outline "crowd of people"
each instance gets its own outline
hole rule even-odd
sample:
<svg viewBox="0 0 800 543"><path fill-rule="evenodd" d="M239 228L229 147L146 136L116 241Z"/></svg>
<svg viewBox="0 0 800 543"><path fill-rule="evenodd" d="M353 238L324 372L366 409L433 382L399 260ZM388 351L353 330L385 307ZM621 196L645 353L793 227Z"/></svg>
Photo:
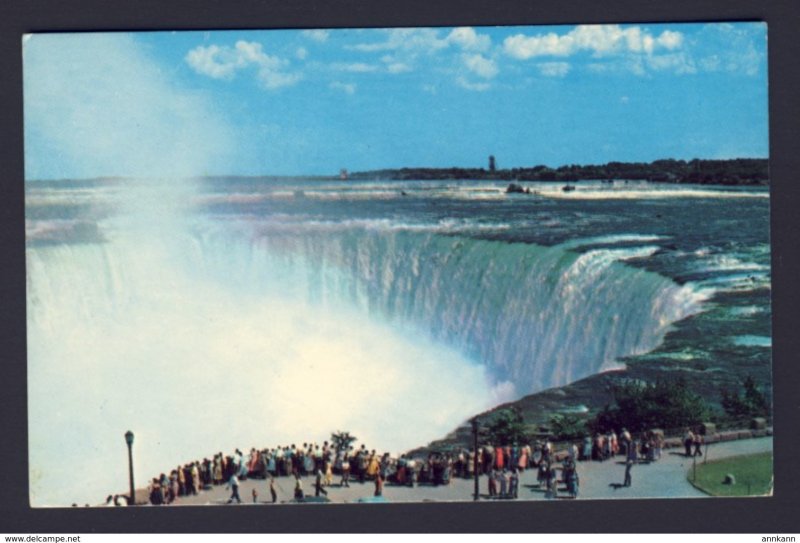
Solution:
<svg viewBox="0 0 800 543"><path fill-rule="evenodd" d="M352 445L338 446L326 441L322 444L308 443L261 449L252 448L247 454L237 448L230 456L220 452L209 457L188 463L152 479L149 489L149 501L155 505L170 504L182 497L191 496L225 485L231 490L230 502L243 500L238 491L240 481L248 479L269 480L270 501L277 502L276 478L293 480L294 490L291 497L300 502L308 497L302 483L305 477L313 476L313 484L309 490L316 497L327 495L327 488L334 486L347 487L354 482L374 484L374 496L382 496L384 485L414 486L419 485L449 485L453 478L474 478L476 473L487 480L488 499L516 499L519 495L520 477L525 470L536 469L536 482L545 492L545 497L556 498L562 490L571 498L578 498L580 484L577 464L587 461L603 462L621 456L626 466L624 487L631 484L631 468L635 463L656 461L661 457L664 444L663 432L657 431L646 432L635 438L625 429L619 432L598 433L581 441L567 444L566 451L555 452L552 440L537 441L532 444L496 446L486 444L476 450L463 448L418 455L403 454L396 458L388 453L379 454L363 445L357 448ZM687 453L699 454L703 436L687 429L684 439ZM252 501L258 501L257 491L253 490Z"/></svg>

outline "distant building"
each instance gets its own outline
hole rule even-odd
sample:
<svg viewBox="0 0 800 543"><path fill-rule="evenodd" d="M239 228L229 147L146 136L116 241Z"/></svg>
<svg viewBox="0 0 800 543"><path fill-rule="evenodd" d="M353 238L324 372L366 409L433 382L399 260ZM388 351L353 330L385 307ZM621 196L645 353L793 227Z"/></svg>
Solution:
<svg viewBox="0 0 800 543"><path fill-rule="evenodd" d="M349 176L348 171L347 169L343 168L340 171L340 179L343 180L347 180Z"/></svg>
<svg viewBox="0 0 800 543"><path fill-rule="evenodd" d="M494 155L490 155L489 158L489 171L491 172L495 172L496 170L496 166L495 159Z"/></svg>

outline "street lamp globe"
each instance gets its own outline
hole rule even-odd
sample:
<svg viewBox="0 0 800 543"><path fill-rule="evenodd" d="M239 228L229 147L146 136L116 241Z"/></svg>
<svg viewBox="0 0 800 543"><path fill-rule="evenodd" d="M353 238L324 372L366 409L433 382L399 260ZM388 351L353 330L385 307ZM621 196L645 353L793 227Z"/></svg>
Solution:
<svg viewBox="0 0 800 543"><path fill-rule="evenodd" d="M134 434L130 430L125 433L125 438L126 442L129 446L133 444L134 438Z"/></svg>

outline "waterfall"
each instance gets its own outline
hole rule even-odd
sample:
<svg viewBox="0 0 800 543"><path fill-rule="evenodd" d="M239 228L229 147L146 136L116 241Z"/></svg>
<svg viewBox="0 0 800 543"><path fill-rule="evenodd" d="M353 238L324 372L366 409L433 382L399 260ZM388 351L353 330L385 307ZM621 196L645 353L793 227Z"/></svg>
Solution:
<svg viewBox="0 0 800 543"><path fill-rule="evenodd" d="M690 288L621 262L647 249L574 252L565 248L482 240L407 229L354 227L347 224L225 224L205 218L175 231L148 228L136 231L101 225L105 242L30 242L27 251L28 295L28 378L31 499L35 506L83 501L94 503L109 492L123 492L127 486L122 432L131 428L136 434L135 472L147 478L219 451L327 439L332 431L349 430L368 446L398 452L440 438L472 414L546 387L562 384L613 366L617 357L653 349L673 322L698 309L699 300Z"/></svg>
<svg viewBox="0 0 800 543"><path fill-rule="evenodd" d="M354 306L371 318L390 323L406 331L455 348L474 363L486 366L494 381L511 383L517 397L616 367L616 358L649 352L659 344L672 323L698 311L704 296L688 285L680 286L664 276L625 264L625 259L652 254L658 247L623 249L596 249L581 254L560 246L549 247L384 228L354 228L333 224L322 227L264 228L237 244L207 236L198 250L207 271L248 284L278 282L282 294L316 307Z"/></svg>

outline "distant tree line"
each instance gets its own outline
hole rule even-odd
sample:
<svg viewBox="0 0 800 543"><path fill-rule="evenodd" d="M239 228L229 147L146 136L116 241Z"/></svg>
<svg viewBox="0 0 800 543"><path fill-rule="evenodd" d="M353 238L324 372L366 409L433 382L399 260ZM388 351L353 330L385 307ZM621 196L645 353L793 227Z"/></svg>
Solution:
<svg viewBox="0 0 800 543"><path fill-rule="evenodd" d="M669 159L657 160L650 163L628 162L611 162L601 165L566 165L554 169L544 165L527 168L495 169L471 168L409 168L377 170L351 173L349 179L362 180L382 179L399 180L491 180L514 181L548 181L571 182L583 180L643 180L652 182L735 185L767 185L769 180L767 159L740 158L728 160L708 160L694 159L689 161Z"/></svg>

